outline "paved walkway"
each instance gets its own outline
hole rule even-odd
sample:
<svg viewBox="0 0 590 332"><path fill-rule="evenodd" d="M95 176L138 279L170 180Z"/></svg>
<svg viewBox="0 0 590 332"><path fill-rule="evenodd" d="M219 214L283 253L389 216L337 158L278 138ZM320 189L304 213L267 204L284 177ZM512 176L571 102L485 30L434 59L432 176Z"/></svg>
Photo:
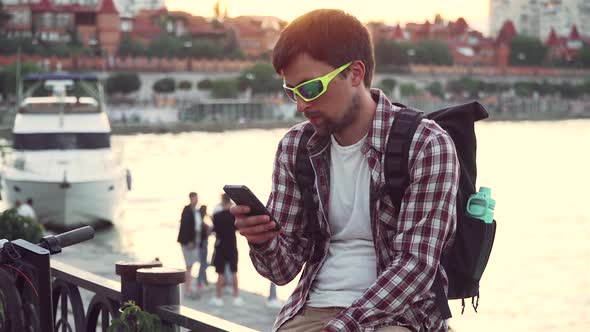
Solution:
<svg viewBox="0 0 590 332"><path fill-rule="evenodd" d="M244 291L240 291L240 297L244 300L244 304L240 306L233 305L232 301L231 290L226 288L224 296L224 305L221 307L216 307L209 305L209 300L215 296L215 286L213 285L199 291L196 299L192 299L187 297L182 297L181 304L194 309L255 330L262 331L270 331L279 312L279 308L268 307L266 297L256 294Z"/></svg>

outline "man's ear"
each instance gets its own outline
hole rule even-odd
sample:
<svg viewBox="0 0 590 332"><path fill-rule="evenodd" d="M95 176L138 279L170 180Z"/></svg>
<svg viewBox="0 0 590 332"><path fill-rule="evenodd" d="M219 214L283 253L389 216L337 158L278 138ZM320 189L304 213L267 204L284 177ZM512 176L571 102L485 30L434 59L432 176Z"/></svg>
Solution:
<svg viewBox="0 0 590 332"><path fill-rule="evenodd" d="M366 72L366 68L363 62L359 60L358 60L353 61L353 62L349 68L349 73L352 77L352 83L355 87L360 85L364 83L364 79Z"/></svg>

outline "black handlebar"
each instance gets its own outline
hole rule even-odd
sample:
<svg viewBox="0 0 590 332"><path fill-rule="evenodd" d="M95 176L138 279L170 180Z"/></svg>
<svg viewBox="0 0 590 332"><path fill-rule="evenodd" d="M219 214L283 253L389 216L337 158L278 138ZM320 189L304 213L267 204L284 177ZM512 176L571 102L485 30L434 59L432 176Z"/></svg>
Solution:
<svg viewBox="0 0 590 332"><path fill-rule="evenodd" d="M44 248L49 250L52 254L60 252L62 248L72 245L94 238L95 233L94 229L90 226L85 226L80 228L69 231L61 234L55 235L51 235L43 237L39 245Z"/></svg>

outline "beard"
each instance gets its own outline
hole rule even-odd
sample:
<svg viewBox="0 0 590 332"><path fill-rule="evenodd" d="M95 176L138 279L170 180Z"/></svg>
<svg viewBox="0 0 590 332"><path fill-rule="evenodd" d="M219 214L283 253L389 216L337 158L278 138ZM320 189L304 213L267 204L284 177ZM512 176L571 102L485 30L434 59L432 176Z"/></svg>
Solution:
<svg viewBox="0 0 590 332"><path fill-rule="evenodd" d="M314 125L317 135L322 136L328 136L341 131L357 120L360 113L360 97L356 94L352 96L352 97L350 102L342 114L339 119L331 119L321 116L321 121L318 125Z"/></svg>

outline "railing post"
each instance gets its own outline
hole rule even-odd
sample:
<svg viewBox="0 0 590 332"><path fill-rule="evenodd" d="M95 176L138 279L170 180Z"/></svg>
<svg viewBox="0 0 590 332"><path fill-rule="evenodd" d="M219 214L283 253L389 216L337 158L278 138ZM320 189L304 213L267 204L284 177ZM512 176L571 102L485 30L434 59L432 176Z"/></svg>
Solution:
<svg viewBox="0 0 590 332"><path fill-rule="evenodd" d="M141 306L143 302L143 291L142 284L137 281L137 270L144 268L162 267L162 263L158 261L150 262L125 262L121 261L116 263L116 274L120 276L121 282L121 305L128 301L134 301L136 304Z"/></svg>
<svg viewBox="0 0 590 332"><path fill-rule="evenodd" d="M185 281L185 270L170 268L156 267L147 269L145 268L137 270L137 281L142 284L143 290L143 298L142 309L155 314L159 306L164 305L180 305L180 289L179 285ZM169 331L178 331L178 327L165 322L163 322L163 326Z"/></svg>

